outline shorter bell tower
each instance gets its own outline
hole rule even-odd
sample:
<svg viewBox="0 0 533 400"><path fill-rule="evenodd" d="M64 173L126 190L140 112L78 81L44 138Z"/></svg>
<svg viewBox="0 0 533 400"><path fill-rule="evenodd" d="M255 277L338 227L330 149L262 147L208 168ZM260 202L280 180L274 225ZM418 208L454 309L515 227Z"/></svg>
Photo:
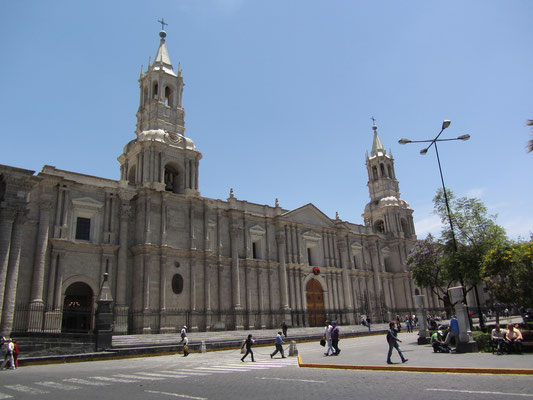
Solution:
<svg viewBox="0 0 533 400"><path fill-rule="evenodd" d="M169 57L166 45L166 32L162 29L159 34L160 38L160 43L153 63L149 62L146 73L141 67L141 73L139 78L140 94L140 103L137 113L136 138L127 144L124 148L123 154L118 158L121 166L121 181L127 184L180 194L191 195L199 195L199 162L202 156L197 150L192 140L185 136L185 112L182 106L183 80L181 67L176 74ZM164 27L164 21L160 21Z"/></svg>
<svg viewBox="0 0 533 400"><path fill-rule="evenodd" d="M387 153L383 146L376 127L375 123L372 127L373 133L373 143L370 155L366 154L366 163L369 181L367 185L369 189L370 201L366 206L363 215L365 225L372 227L374 233L382 234L393 237L415 238L415 231L412 216L413 211L407 202L401 199L400 195L399 186L396 176L394 166L394 159L392 155Z"/></svg>

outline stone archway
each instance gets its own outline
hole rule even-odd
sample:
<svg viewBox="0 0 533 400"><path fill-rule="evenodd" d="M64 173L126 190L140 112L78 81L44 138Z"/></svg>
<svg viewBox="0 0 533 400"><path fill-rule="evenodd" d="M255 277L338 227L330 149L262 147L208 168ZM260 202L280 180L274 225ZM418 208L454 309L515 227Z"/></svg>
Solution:
<svg viewBox="0 0 533 400"><path fill-rule="evenodd" d="M89 285L83 282L75 282L66 288L63 305L62 332L88 333L92 328L93 304L93 292Z"/></svg>
<svg viewBox="0 0 533 400"><path fill-rule="evenodd" d="M307 313L308 315L309 326L323 326L326 318L325 315L324 294L321 283L316 279L310 279L307 284L306 287Z"/></svg>

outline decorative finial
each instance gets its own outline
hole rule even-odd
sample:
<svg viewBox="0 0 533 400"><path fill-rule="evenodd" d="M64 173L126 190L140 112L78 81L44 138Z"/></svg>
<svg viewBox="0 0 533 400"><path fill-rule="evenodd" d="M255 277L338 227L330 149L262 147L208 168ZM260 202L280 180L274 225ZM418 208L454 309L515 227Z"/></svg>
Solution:
<svg viewBox="0 0 533 400"><path fill-rule="evenodd" d="M278 198L275 198L275 207L279 207L279 202Z"/></svg>
<svg viewBox="0 0 533 400"><path fill-rule="evenodd" d="M160 23L161 23L162 27L161 30L164 31L165 29L165 25L169 25L164 21L164 18L161 18L163 19L156 21Z"/></svg>
<svg viewBox="0 0 533 400"><path fill-rule="evenodd" d="M140 76L141 79L143 75L143 65L141 65Z"/></svg>
<svg viewBox="0 0 533 400"><path fill-rule="evenodd" d="M234 192L233 188L230 188L229 198L231 199L235 198L234 193Z"/></svg>
<svg viewBox="0 0 533 400"><path fill-rule="evenodd" d="M165 24L163 17L162 19L157 21L162 24L162 29L159 34L160 37L163 42L166 36L165 25L169 25L166 23Z"/></svg>
<svg viewBox="0 0 533 400"><path fill-rule="evenodd" d="M375 131L377 131L377 127L375 123L376 119L372 116L371 118L373 122L372 130L373 129Z"/></svg>
<svg viewBox="0 0 533 400"><path fill-rule="evenodd" d="M336 220L339 220L339 214L340 213L336 212L336 218L335 216Z"/></svg>

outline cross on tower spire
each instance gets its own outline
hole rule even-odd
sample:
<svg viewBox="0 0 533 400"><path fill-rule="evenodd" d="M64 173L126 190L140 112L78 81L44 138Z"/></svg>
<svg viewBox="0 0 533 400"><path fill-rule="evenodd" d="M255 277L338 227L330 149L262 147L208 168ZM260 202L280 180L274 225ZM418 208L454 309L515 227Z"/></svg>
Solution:
<svg viewBox="0 0 533 400"><path fill-rule="evenodd" d="M372 116L371 118L373 122L373 125L375 125L375 123L376 119Z"/></svg>
<svg viewBox="0 0 533 400"><path fill-rule="evenodd" d="M164 18L161 18L163 19L156 21L160 23L161 23L162 27L162 30L165 30L165 25L169 25L164 21Z"/></svg>

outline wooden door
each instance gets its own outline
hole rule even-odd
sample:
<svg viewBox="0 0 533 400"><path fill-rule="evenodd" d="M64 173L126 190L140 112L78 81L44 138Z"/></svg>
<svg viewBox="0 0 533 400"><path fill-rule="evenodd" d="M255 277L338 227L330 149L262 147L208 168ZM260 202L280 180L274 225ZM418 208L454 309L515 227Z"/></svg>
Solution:
<svg viewBox="0 0 533 400"><path fill-rule="evenodd" d="M324 295L322 287L319 281L315 279L311 279L306 286L307 311L308 315L309 326L320 326L324 325L325 317Z"/></svg>

